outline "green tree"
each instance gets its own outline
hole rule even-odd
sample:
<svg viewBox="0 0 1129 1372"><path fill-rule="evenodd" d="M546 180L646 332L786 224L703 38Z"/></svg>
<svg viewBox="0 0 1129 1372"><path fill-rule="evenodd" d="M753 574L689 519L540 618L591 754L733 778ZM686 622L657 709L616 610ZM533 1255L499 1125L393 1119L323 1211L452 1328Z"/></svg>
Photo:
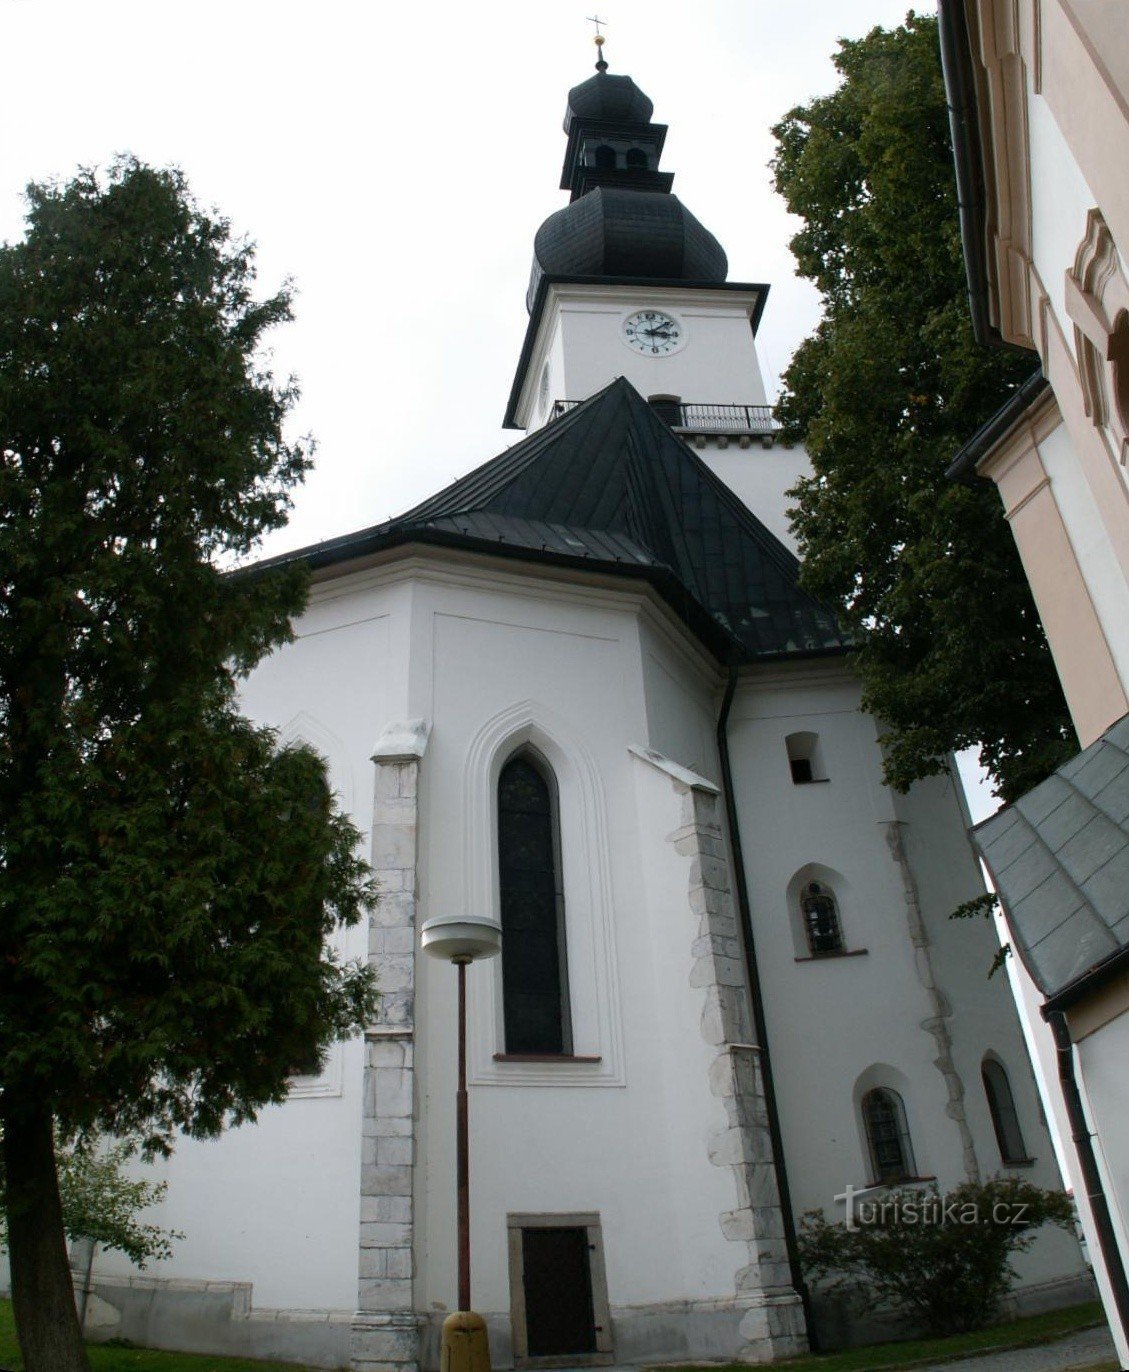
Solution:
<svg viewBox="0 0 1129 1372"><path fill-rule="evenodd" d="M94 1131L143 1137L148 1150L169 1148L174 1131L208 1137L284 1097L288 1067L356 1028L372 1007L369 971L328 954L327 939L339 924L355 924L371 899L369 872L357 855L358 835L330 796L321 759L242 718L235 703L236 680L287 635L305 594L302 569L233 576L222 569L253 551L262 533L285 523L290 490L309 466L308 446L286 442L281 428L296 391L275 385L260 359L264 333L290 316L288 291L255 299L252 247L194 204L181 175L122 160L104 180L86 171L64 186L32 185L26 238L0 249L0 1090L13 1299L26 1372L77 1372L85 1367L67 1266L52 1136Z"/></svg>
<svg viewBox="0 0 1129 1372"><path fill-rule="evenodd" d="M858 641L855 659L867 707L886 724L887 778L898 788L945 768L948 751L975 745L1002 798L1013 800L1064 760L1077 746L1057 676L997 493L989 482L972 489L949 481L944 472L959 448L1034 368L1033 358L976 345L968 312L948 121L935 18L909 15L904 26L842 43L834 61L843 79L833 94L792 110L776 127L775 183L791 211L805 222L791 244L800 272L822 293L823 318L815 333L799 346L786 373L777 415L791 435L805 440L815 473L795 488L794 524L804 555L803 584L836 608Z"/></svg>
<svg viewBox="0 0 1129 1372"><path fill-rule="evenodd" d="M136 1139L106 1139L93 1135L56 1147L55 1158L65 1235L72 1240L90 1240L106 1248L122 1252L141 1268L151 1260L170 1257L174 1240L184 1235L138 1219L140 1212L159 1203L167 1192L167 1185L130 1174L126 1169L140 1149ZM3 1179L0 1175L0 1245L7 1245L7 1224L3 1201Z"/></svg>
<svg viewBox="0 0 1129 1372"><path fill-rule="evenodd" d="M855 1202L851 1220L830 1224L819 1210L804 1214L799 1233L800 1260L806 1274L829 1290L839 1290L871 1310L876 1302L888 1312L906 1317L933 1334L950 1335L984 1326L998 1313L1000 1303L1015 1278L1011 1257L1030 1248L1038 1228L1049 1222L1070 1231L1074 1223L1074 1207L1065 1192L1044 1190L1013 1176L979 1183L966 1182L942 1196L935 1187L892 1189Z"/></svg>

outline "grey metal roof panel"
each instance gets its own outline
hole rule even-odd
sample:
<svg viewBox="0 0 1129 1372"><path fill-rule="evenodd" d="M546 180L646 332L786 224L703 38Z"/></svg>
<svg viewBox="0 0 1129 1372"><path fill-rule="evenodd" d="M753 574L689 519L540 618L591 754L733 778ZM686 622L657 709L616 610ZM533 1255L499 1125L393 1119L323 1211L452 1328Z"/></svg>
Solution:
<svg viewBox="0 0 1129 1372"><path fill-rule="evenodd" d="M973 829L973 836L1000 893L1014 943L1037 985L1049 999L1069 993L1072 986L1092 976L1094 969L1129 948L1129 720L1127 716L1023 798Z"/></svg>

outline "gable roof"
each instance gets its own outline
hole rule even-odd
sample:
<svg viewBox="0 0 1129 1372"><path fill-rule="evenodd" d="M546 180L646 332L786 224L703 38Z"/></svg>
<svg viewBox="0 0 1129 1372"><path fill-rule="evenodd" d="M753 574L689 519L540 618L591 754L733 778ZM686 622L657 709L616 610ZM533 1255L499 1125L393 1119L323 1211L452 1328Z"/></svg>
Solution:
<svg viewBox="0 0 1129 1372"><path fill-rule="evenodd" d="M1122 717L1105 734L1016 802L975 827L972 835L990 870L1006 909L1011 934L1034 981L1051 1002L1066 1004L1105 971L1121 963L1129 950L1129 716Z"/></svg>
<svg viewBox="0 0 1129 1372"><path fill-rule="evenodd" d="M798 586L799 562L675 434L626 380L621 379L393 521L291 555L320 568L406 541L432 542L646 578L719 657L746 661L843 651L848 645L832 614Z"/></svg>

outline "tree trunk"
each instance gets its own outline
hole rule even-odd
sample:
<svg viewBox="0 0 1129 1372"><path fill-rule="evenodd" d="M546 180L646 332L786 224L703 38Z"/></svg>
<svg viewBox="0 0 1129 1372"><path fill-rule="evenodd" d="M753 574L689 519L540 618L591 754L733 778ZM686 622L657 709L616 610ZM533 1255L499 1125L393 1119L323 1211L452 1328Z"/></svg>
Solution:
<svg viewBox="0 0 1129 1372"><path fill-rule="evenodd" d="M8 1224L8 1241L13 1307L25 1372L90 1372L76 1311L72 1278L68 1261L55 1162L52 1118L49 1109L8 1085L2 1096Z"/></svg>

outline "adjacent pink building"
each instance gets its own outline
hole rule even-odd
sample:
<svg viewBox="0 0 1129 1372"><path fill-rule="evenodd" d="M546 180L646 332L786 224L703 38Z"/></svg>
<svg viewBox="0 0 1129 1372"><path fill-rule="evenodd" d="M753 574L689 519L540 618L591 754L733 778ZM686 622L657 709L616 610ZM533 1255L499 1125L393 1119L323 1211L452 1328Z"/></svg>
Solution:
<svg viewBox="0 0 1129 1372"><path fill-rule="evenodd" d="M1041 1006L1049 1057L1057 1059L1062 1111L1075 1138L1069 1162L1102 1292L1124 1366L1129 1366L1129 1287L1124 1273L1129 1250L1129 714L1129 44L1129 5L1108 0L940 0L942 43L951 112L971 310L980 342L1031 351L1033 376L960 453L952 475L996 482L1047 633L1083 752L1031 793L977 829L976 838L1004 900L1011 933Z"/></svg>

